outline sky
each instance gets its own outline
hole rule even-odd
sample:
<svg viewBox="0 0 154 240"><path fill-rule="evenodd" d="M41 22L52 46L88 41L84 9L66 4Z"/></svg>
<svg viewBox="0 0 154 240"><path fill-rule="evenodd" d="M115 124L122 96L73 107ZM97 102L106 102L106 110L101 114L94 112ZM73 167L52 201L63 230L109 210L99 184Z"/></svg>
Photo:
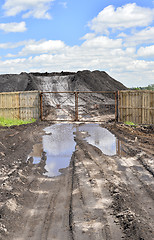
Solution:
<svg viewBox="0 0 154 240"><path fill-rule="evenodd" d="M121 82L128 87L146 86L154 83L154 0L139 0L135 1L127 0L0 0L0 74L28 72L53 72L70 71L76 72L82 70L96 70L105 71L112 77Z"/></svg>

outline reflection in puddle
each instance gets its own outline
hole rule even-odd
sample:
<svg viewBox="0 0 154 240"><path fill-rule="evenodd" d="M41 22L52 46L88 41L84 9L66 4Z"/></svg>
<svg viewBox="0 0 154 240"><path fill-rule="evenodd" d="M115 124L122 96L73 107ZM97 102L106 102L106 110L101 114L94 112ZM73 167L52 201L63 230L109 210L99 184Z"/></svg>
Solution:
<svg viewBox="0 0 154 240"><path fill-rule="evenodd" d="M48 171L47 175L50 176L56 176L60 174L59 169L68 167L72 154L75 150L75 146L76 144L74 140L74 136L73 133L74 129L72 124L55 124L45 129L46 132L51 133L51 135L45 135L43 138L43 146L44 150L47 154L46 169Z"/></svg>
<svg viewBox="0 0 154 240"><path fill-rule="evenodd" d="M99 124L85 124L81 125L69 124L59 123L61 124L56 124L49 127L45 128L46 135L43 136L42 143L34 145L31 154L27 157L33 157L33 164L39 164L41 160L42 154L45 153L47 158L45 168L48 173L44 174L51 177L60 175L60 170L69 166L70 160L72 155L75 150L76 143L74 140L74 134L78 131L83 133L85 137L84 139L90 144L100 149L103 153L107 155L112 156L117 154L122 155L121 144L112 133L111 133L106 129L99 126Z"/></svg>
<svg viewBox="0 0 154 240"><path fill-rule="evenodd" d="M124 157L128 156L127 150L123 150L125 149L125 144L122 140L121 142L117 137L116 140L116 155Z"/></svg>
<svg viewBox="0 0 154 240"><path fill-rule="evenodd" d="M97 147L98 148L105 154L111 156L116 154L116 137L110 132L106 129L101 127L97 124L84 124L79 127L79 131L86 132L88 133L88 135L85 139L88 143L92 145Z"/></svg>
<svg viewBox="0 0 154 240"><path fill-rule="evenodd" d="M43 147L42 143L37 143L39 144L35 144L33 147L32 151L29 156L29 157L33 157L33 163L35 164L39 163L43 152Z"/></svg>

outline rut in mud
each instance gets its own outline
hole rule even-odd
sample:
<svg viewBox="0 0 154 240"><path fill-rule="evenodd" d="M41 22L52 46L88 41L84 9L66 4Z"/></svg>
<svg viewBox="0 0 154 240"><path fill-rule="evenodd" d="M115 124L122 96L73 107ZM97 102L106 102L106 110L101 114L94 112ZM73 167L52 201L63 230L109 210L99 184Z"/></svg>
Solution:
<svg viewBox="0 0 154 240"><path fill-rule="evenodd" d="M6 131L1 129L1 144L0 146L2 162L0 180L1 186L0 217L0 238L7 240L45 240L54 239L61 240L94 239L99 240L106 239L110 240L129 239L138 240L145 239L152 240L154 218L153 213L153 202L154 198L153 189L153 152L150 148L153 138L146 139L149 143L149 152L142 151L142 142L134 142L134 138L120 137L120 130L118 139L105 128L97 124L55 124L47 127L42 131L46 124L41 125L34 124L27 126L11 128ZM108 124L107 127L114 130L114 124Z"/></svg>

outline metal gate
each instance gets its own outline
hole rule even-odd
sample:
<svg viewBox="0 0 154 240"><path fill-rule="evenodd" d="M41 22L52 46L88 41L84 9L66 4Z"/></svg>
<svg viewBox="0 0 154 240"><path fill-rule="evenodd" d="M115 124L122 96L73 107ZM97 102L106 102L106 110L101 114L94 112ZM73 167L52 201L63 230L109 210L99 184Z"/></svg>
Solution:
<svg viewBox="0 0 154 240"><path fill-rule="evenodd" d="M103 121L104 116L108 115L111 116L111 114L117 116L117 102L116 98L117 95L115 91L103 91L91 92L86 91L78 92L67 92L41 92L40 98L41 100L41 120L62 121L80 121L87 122L91 121L95 122L99 121Z"/></svg>

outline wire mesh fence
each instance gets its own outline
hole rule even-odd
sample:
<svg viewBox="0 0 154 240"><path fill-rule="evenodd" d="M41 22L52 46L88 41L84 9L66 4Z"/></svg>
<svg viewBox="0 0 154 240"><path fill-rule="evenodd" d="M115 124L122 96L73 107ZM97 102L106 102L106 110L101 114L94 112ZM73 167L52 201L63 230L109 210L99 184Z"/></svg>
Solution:
<svg viewBox="0 0 154 240"><path fill-rule="evenodd" d="M42 120L65 121L65 120L74 121L101 121L101 117L106 114L115 114L115 92L42 92L41 95L41 112Z"/></svg>

